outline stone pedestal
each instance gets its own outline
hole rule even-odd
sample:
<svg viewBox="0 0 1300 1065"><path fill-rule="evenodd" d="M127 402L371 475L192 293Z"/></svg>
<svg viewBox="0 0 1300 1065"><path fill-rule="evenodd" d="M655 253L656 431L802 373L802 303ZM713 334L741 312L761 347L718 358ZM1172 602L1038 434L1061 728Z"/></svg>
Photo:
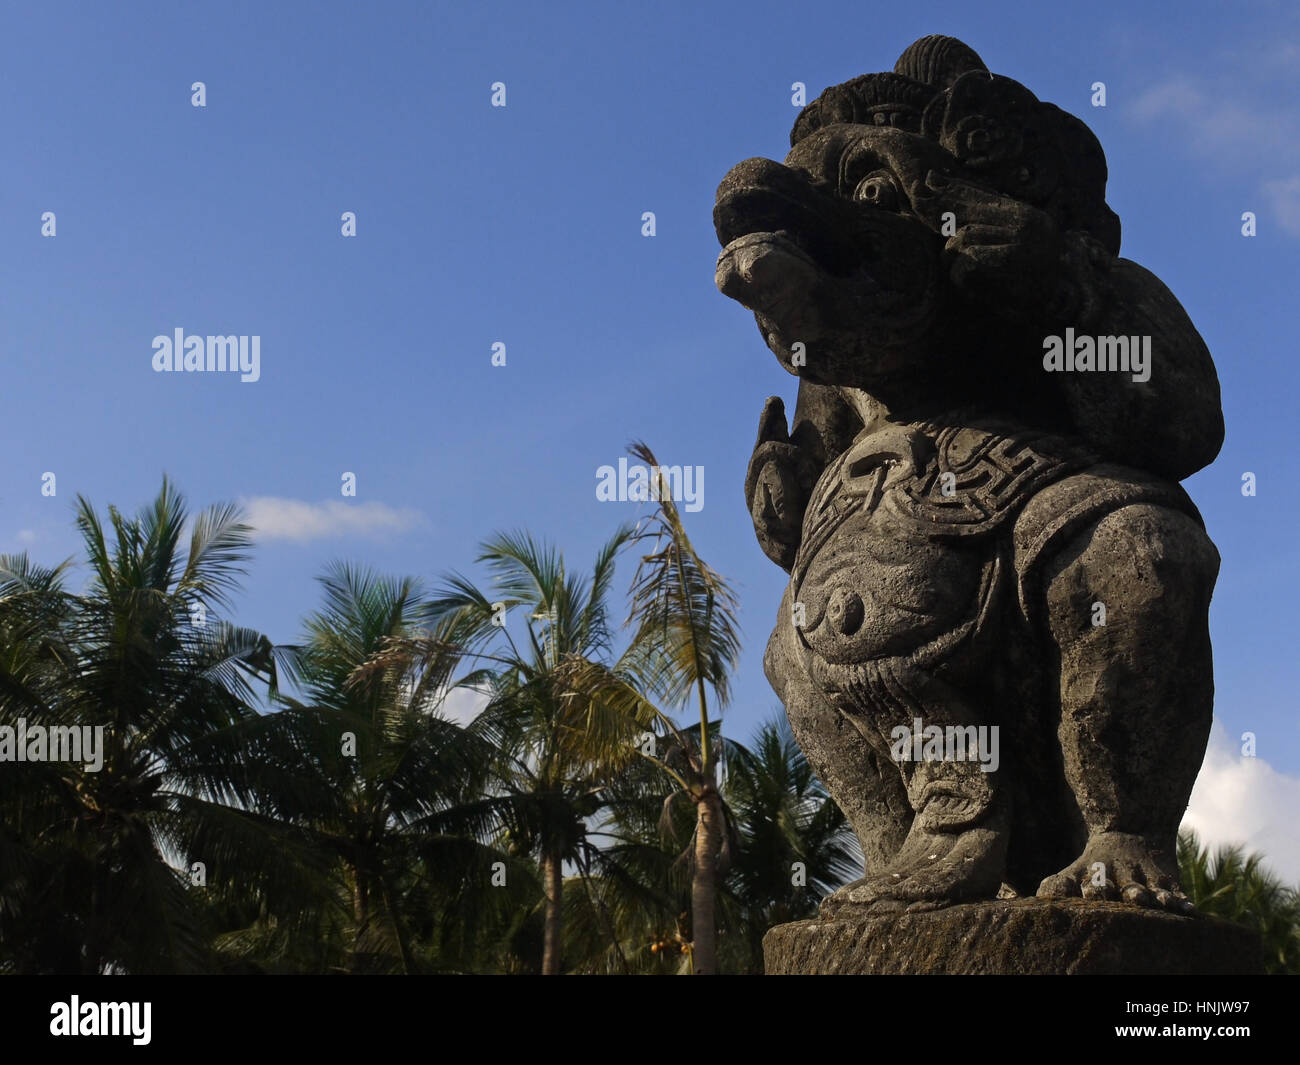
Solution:
<svg viewBox="0 0 1300 1065"><path fill-rule="evenodd" d="M965 975L1251 975L1263 973L1261 948L1257 937L1244 928L1216 918L1176 916L1120 903L1024 899L963 904L925 913L893 913L801 921L773 927L764 938L765 971L768 975L821 974L890 975L948 974Z"/></svg>

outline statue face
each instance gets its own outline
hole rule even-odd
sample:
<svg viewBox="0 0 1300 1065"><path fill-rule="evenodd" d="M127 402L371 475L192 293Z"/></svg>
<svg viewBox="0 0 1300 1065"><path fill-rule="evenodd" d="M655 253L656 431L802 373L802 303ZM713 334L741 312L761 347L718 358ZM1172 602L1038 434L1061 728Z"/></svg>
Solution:
<svg viewBox="0 0 1300 1065"><path fill-rule="evenodd" d="M936 142L901 128L840 123L823 127L796 144L783 164L755 157L733 168L720 183L714 214L715 228L724 248L717 262L716 283L722 292L753 311L769 347L787 370L818 383L868 387L924 373L935 323L943 320L940 257L945 242L926 177L956 170L955 159Z"/></svg>

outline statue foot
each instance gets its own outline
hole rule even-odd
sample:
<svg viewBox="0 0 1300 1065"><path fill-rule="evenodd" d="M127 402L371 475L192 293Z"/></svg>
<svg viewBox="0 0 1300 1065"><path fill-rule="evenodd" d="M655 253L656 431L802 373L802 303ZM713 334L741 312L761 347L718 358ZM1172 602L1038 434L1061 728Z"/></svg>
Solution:
<svg viewBox="0 0 1300 1065"><path fill-rule="evenodd" d="M847 908L857 913L901 911L914 912L937 909L963 901L995 897L1002 883L1006 846L1005 826L995 817L984 823L958 833L929 831L914 825L900 852L884 870L843 887L822 902L820 912L823 917L832 917Z"/></svg>
<svg viewBox="0 0 1300 1065"><path fill-rule="evenodd" d="M1164 909L1177 914L1192 914L1196 909L1180 888L1175 859L1136 834L1104 832L1091 836L1082 854L1061 871L1044 879L1036 892L1039 897L1069 897L1099 900L1120 900L1144 907Z"/></svg>

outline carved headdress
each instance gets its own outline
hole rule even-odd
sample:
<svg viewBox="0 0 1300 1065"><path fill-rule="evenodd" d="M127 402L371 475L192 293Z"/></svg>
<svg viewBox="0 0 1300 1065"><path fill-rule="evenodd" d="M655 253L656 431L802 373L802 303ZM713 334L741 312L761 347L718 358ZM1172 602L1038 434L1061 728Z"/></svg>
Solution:
<svg viewBox="0 0 1300 1065"><path fill-rule="evenodd" d="M1037 97L1017 81L990 73L980 57L961 40L933 34L916 41L902 53L892 72L867 74L827 89L801 112L790 134L792 146L823 126L838 123L889 125L936 140L954 157L964 178L1037 206L1053 215L1062 229L1088 232L1114 256L1120 248L1120 220L1105 202L1107 167L1101 144L1082 121Z"/></svg>

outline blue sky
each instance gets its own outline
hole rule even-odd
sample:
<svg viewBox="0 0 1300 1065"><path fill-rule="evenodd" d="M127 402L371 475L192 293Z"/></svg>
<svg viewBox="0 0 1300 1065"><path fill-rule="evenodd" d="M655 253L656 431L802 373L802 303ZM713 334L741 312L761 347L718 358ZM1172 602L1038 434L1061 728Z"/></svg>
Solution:
<svg viewBox="0 0 1300 1065"><path fill-rule="evenodd" d="M287 643L318 599L313 577L334 557L427 577L471 567L476 543L496 530L522 527L557 543L578 566L636 505L596 501L596 470L644 438L664 462L704 466L705 507L687 525L701 553L739 588L746 645L727 726L740 739L777 707L760 662L784 580L755 544L740 487L764 398L794 393L745 311L714 289L713 191L728 167L749 156L783 157L794 117L791 83L805 81L810 100L826 86L891 65L912 39L938 31L963 38L997 71L1088 121L1108 153L1110 203L1124 222L1124 254L1158 273L1186 308L1216 357L1228 434L1220 459L1187 482L1224 559L1212 609L1219 725L1188 819L1215 839L1237 838L1264 848L1293 879L1300 879L1300 850L1289 821L1300 804L1299 658L1294 647L1300 549L1291 530L1300 514L1293 464L1300 206L1300 16L1291 4L708 4L128 4L7 4L1 55L0 255L5 455L0 471L0 548L54 562L77 551L70 515L76 493L132 511L155 494L165 470L195 505L243 499L263 530L237 618ZM261 378L152 372L152 338L175 331L261 336ZM1255 732L1259 758L1243 761L1229 738ZM357 212L357 237L340 236L341 212ZM1241 212L1257 212L1258 236L1241 236ZM507 107L490 107L490 85L506 83ZM356 499L339 495L343 472L357 474ZM191 107L192 82L206 82L207 107ZM1107 107L1089 105L1094 81L1107 84ZM1241 496L1242 472L1257 475L1258 496ZM642 212L656 213L657 235L641 236ZM57 236L41 237L44 211L56 213ZM57 496L41 495L42 473L57 474ZM489 362L496 341L506 344L506 367Z"/></svg>

